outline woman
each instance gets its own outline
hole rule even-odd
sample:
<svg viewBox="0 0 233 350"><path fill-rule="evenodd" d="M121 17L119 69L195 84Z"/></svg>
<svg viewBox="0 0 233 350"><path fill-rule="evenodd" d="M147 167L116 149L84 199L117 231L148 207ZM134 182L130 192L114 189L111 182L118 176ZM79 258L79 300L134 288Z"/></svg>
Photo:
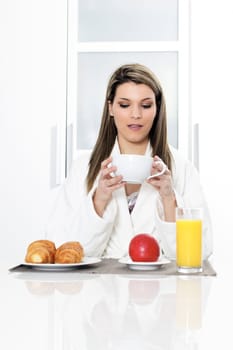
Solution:
<svg viewBox="0 0 233 350"><path fill-rule="evenodd" d="M169 146L167 140L167 130L166 109L163 91L157 79L149 69L139 64L127 64L117 69L109 80L99 134L93 151L80 151L62 188L47 229L47 237L59 243L69 240L79 240L84 247L86 256L99 256L120 258L128 253L128 246L132 237L139 233L150 233L157 238L164 253L168 258L175 258L176 241L175 228L175 206L203 207L205 212L203 235L203 254L205 259L212 253L212 236L208 212L202 192L197 171L190 162L182 159L176 150ZM121 153L137 154L153 156L154 160L151 171L153 175L159 166L157 160L161 160L167 165L167 169L163 175L146 181L141 184L132 184L123 182L121 175L113 177L110 175L117 170L112 161L113 155Z"/></svg>

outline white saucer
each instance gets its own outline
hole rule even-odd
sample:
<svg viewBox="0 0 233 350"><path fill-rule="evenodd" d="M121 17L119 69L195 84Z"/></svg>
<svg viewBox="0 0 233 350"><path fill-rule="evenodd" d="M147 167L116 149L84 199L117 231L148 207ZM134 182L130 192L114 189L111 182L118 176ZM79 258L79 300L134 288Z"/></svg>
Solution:
<svg viewBox="0 0 233 350"><path fill-rule="evenodd" d="M119 263L126 264L130 269L135 270L155 270L159 269L165 265L166 264L171 263L169 262L171 261L164 257L160 257L156 262L137 262L130 260L132 259L128 257L124 257L124 258L119 259Z"/></svg>

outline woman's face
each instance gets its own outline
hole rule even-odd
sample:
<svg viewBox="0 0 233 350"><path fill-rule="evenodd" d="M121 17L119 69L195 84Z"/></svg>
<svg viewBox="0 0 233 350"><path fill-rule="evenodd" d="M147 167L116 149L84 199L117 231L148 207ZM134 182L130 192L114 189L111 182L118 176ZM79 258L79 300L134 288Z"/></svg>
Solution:
<svg viewBox="0 0 233 350"><path fill-rule="evenodd" d="M128 148L132 145L147 145L149 137L149 133L153 123L156 113L156 104L154 92L151 88L144 84L138 84L131 82L121 84L117 87L115 97L112 103L109 104L110 115L114 117L115 124L118 131L118 140L121 150Z"/></svg>

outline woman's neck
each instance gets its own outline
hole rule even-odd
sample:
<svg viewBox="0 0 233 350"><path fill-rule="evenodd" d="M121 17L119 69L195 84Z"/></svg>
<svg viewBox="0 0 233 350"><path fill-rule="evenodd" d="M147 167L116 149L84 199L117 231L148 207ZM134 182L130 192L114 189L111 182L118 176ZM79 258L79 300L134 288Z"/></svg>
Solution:
<svg viewBox="0 0 233 350"><path fill-rule="evenodd" d="M129 143L123 142L118 140L119 147L120 151L120 153L125 154L135 154L144 155L146 151L148 144L149 141L147 140L141 143Z"/></svg>

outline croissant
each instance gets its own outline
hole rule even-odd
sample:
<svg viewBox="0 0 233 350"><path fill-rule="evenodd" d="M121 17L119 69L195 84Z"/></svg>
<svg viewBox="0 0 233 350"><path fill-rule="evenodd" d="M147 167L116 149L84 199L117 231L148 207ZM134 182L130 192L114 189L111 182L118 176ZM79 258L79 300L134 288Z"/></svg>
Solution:
<svg viewBox="0 0 233 350"><path fill-rule="evenodd" d="M84 255L84 251L82 245L78 242L74 241L70 241L70 242L63 243L59 248L57 248L55 256L55 263L66 264L73 263L77 263L81 262Z"/></svg>
<svg viewBox="0 0 233 350"><path fill-rule="evenodd" d="M47 240L38 240L33 242L28 246L25 258L26 263L39 263L37 264L46 263L54 263L54 259L56 250L55 244L51 241Z"/></svg>

